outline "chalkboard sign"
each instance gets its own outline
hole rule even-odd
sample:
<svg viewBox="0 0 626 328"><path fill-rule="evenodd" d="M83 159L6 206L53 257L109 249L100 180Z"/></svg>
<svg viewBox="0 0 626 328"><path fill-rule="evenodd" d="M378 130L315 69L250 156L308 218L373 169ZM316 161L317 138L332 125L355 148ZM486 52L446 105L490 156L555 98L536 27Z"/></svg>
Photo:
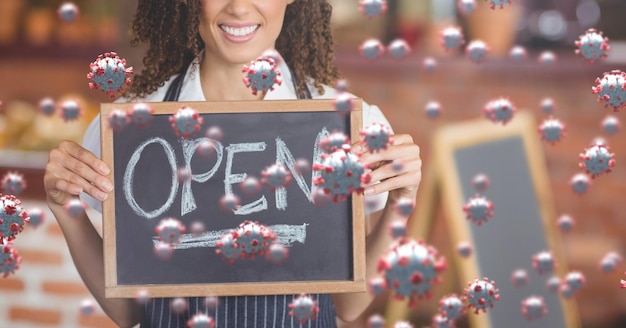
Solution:
<svg viewBox="0 0 626 328"><path fill-rule="evenodd" d="M532 256L541 251L548 250L552 251L558 264L554 274L562 279L568 271L558 234L547 172L537 131L537 124L530 113L521 111L506 126L497 125L485 119L446 126L437 133L434 140L436 168L446 217L454 248L461 240L471 243L474 250L470 258L454 257L460 281L465 283L477 278L487 277L495 282L501 297L486 314L468 314L473 327L487 328L492 327L540 327L551 328L580 326L575 303L547 290L546 282L552 275L539 275L532 266ZM479 226L466 219L466 215L462 208L469 198L476 194L471 182L474 176L480 173L486 174L490 179L492 185L482 194L494 204L494 217ZM521 301L532 295L543 296L548 312L544 317L529 322L521 313ZM528 272L529 282L526 286L515 287L511 280L512 271L523 269Z"/></svg>
<svg viewBox="0 0 626 328"><path fill-rule="evenodd" d="M296 160L305 158L310 164L320 161L319 139L334 131L341 131L356 141L362 122L361 99L355 99L354 110L347 116L338 114L331 100L297 100L230 102L180 102L152 103L154 111L153 119L148 126L128 128L114 132L110 127L107 118L114 109L129 111L133 104L101 104L102 158L112 169L110 176L114 183L115 190L103 205L106 297L135 297L139 291L146 290L153 297L226 295L245 295L352 292L365 290L365 241L363 195L354 194L344 202L315 204L313 179L319 172L297 170ZM285 261L277 265L261 257L242 259L229 263L216 253L216 242L226 233L245 221L255 221L271 229L277 236L277 240L288 247L289 255ZM258 194L247 194L241 191L241 183L247 175L261 179L262 170L278 162L289 169L292 180L287 186L276 189L264 188ZM161 219L172 216L186 225L186 231L167 261L155 255L157 241L155 230ZM188 106L198 111L204 122L200 131L185 139L176 135L168 119L183 106ZM223 137L219 140L211 140L215 151L210 157L197 154L197 144L207 140L206 130L214 126L220 127ZM242 206L234 210L224 210L219 201L226 194L236 194ZM205 233L193 234L190 227L193 222L201 222L205 227ZM187 168L192 179L181 180L177 177L178 168Z"/></svg>

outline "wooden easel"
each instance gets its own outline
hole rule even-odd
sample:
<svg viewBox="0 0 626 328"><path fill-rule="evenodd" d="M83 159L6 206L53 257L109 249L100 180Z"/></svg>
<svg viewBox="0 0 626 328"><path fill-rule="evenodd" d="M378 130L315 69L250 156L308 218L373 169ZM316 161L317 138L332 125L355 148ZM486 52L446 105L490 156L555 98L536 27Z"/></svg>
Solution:
<svg viewBox="0 0 626 328"><path fill-rule="evenodd" d="M537 208L543 224L544 239L558 264L554 272L558 277L564 277L567 272L567 265L562 248L559 234L555 226L555 213L549 186L549 180L538 135L536 131L537 124L531 113L521 111L505 126L497 125L484 119L447 125L437 131L433 139L432 155L424 173L416 203L416 208L407 225L407 235L414 239L428 241L433 227L433 221L437 214L438 205L442 206L449 233L449 239L454 250L459 241L469 241L474 245L470 221L466 218L461 206L468 200L463 197L463 185L470 182L460 179L459 167L455 161L457 151L513 138L521 141L530 176L526 177L530 183L538 201ZM457 255L448 260L449 268L459 270L453 273L460 284L454 288L457 295L461 295L468 281L480 276L481 270L475 253L480 253L480 249L474 249L473 255L469 259L464 259ZM408 302L395 300L392 294L387 302L386 317L387 326L391 327L397 320L407 320L409 316ZM560 301L562 320L567 328L580 328L580 321L574 300L564 300L561 296ZM468 311L470 325L474 328L500 328L492 323L489 316L484 314L475 315L472 311ZM512 283L509 281L496 282L496 287ZM494 204L496 208L496 220L504 214L497 212L498 205ZM491 311L498 311L498 303ZM439 302L434 299L429 302ZM502 299L508 295L501 295Z"/></svg>

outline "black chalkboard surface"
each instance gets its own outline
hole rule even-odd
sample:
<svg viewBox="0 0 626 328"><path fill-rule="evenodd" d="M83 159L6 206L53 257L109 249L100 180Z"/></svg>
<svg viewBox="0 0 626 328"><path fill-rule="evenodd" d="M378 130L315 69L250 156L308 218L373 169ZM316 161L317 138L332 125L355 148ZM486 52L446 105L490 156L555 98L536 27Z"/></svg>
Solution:
<svg viewBox="0 0 626 328"><path fill-rule="evenodd" d="M103 214L107 297L133 297L142 289L156 297L173 296L239 295L279 294L307 292L344 292L365 290L363 196L355 194L345 202L314 204L312 195L314 171L300 173L295 167L295 159L305 159L313 163L320 153L316 146L320 138L334 131L342 131L355 140L361 127L361 100L356 98L354 111L348 116L338 115L331 100L310 100L286 101L153 103L154 118L148 127L133 127L114 132L106 119L113 109L129 110L132 104L103 104L101 110L102 158L113 169L111 174L115 187L114 195L104 202ZM289 258L277 265L261 257L237 260L231 264L216 254L215 242L227 231L234 229L245 221L257 221L273 230L289 250ZM278 161L291 169L292 181L288 186L275 191L265 187L258 194L250 195L241 191L240 182L244 174L261 179L261 171ZM188 228L169 260L163 260L155 255L156 236L155 228L164 217L175 217ZM176 136L168 118L183 106L189 106L197 110L204 120L201 130L187 139ZM209 157L202 157L195 152L197 143L206 140L205 131L211 126L219 126L224 137L216 143L216 153ZM224 210L219 204L226 191L240 197L242 208L237 212ZM186 181L177 180L177 169L189 166L193 179ZM199 235L191 235L190 226L194 221L203 223L207 231Z"/></svg>
<svg viewBox="0 0 626 328"><path fill-rule="evenodd" d="M580 326L574 300L565 300L557 294L547 291L546 282L551 275L539 275L532 266L532 256L541 251L548 250L552 251L558 264L554 274L563 278L567 272L567 265L561 247L560 237L555 226L556 221L549 186L549 182L535 121L530 113L521 110L507 126L496 125L486 119L447 126L435 135L436 162L442 198L454 248L461 241L471 242L474 250L470 258L455 257L459 278L464 283L477 278L487 277L495 282L501 297L486 314L468 313L473 327L489 328L504 327L540 327L551 328ZM467 200L476 194L471 182L474 176L480 173L487 174L492 184L483 194L494 204L494 217L479 226L466 219L465 213L462 209ZM521 301L532 295L543 296L548 312L544 317L529 322L521 313ZM525 269L530 280L527 285L517 287L512 284L511 273L518 269Z"/></svg>

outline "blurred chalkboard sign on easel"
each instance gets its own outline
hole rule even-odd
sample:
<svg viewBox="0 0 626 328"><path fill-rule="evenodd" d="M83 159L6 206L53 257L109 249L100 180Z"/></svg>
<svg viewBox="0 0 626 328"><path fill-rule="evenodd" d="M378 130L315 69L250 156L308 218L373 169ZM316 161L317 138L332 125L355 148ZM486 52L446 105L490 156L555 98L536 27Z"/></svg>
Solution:
<svg viewBox="0 0 626 328"><path fill-rule="evenodd" d="M438 204L442 203L452 249L456 249L459 242L469 242L473 247L473 254L468 258L463 258L457 254L448 262L453 262L460 285L454 292L461 295L468 282L484 277L494 280L500 292L500 298L488 312L475 315L471 310L468 314L470 325L475 328L522 328L526 327L561 328L576 328L580 327L575 301L562 298L559 294L548 291L545 283L551 276L538 274L532 266L532 256L541 251L552 250L557 265L554 274L562 279L568 271L558 231L549 186L549 180L534 118L529 112L519 111L507 126L497 125L485 119L448 125L436 132L433 141L433 157L420 188L421 192L417 200L416 211L410 221L408 231L413 238L428 240ZM471 182L473 177L480 173L486 174L491 182L489 189L483 193L494 205L494 217L479 227L466 218L463 206L475 193ZM543 296L548 312L544 317L529 322L521 313L521 301L532 295ZM515 287L511 282L511 273L517 269L525 269L529 275L529 283L522 287ZM408 316L408 308L402 303L391 303L387 313L393 314L395 320Z"/></svg>

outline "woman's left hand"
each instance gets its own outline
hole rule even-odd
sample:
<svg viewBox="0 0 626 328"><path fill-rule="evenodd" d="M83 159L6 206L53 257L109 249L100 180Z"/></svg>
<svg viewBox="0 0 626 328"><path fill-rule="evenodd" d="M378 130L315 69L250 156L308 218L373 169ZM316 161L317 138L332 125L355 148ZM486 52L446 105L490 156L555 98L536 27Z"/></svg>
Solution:
<svg viewBox="0 0 626 328"><path fill-rule="evenodd" d="M364 189L366 194L376 194L389 191L388 201L396 202L398 200L405 197L415 199L421 178L421 168L422 162L420 158L420 148L413 141L412 137L407 134L399 134L393 136L393 143L385 149L373 152L371 153L364 142L358 142L351 147L354 154L360 154L360 159L361 163L369 165L371 172L371 182L375 182L380 181L380 183L370 185ZM394 165L394 160L395 160L402 165Z"/></svg>

